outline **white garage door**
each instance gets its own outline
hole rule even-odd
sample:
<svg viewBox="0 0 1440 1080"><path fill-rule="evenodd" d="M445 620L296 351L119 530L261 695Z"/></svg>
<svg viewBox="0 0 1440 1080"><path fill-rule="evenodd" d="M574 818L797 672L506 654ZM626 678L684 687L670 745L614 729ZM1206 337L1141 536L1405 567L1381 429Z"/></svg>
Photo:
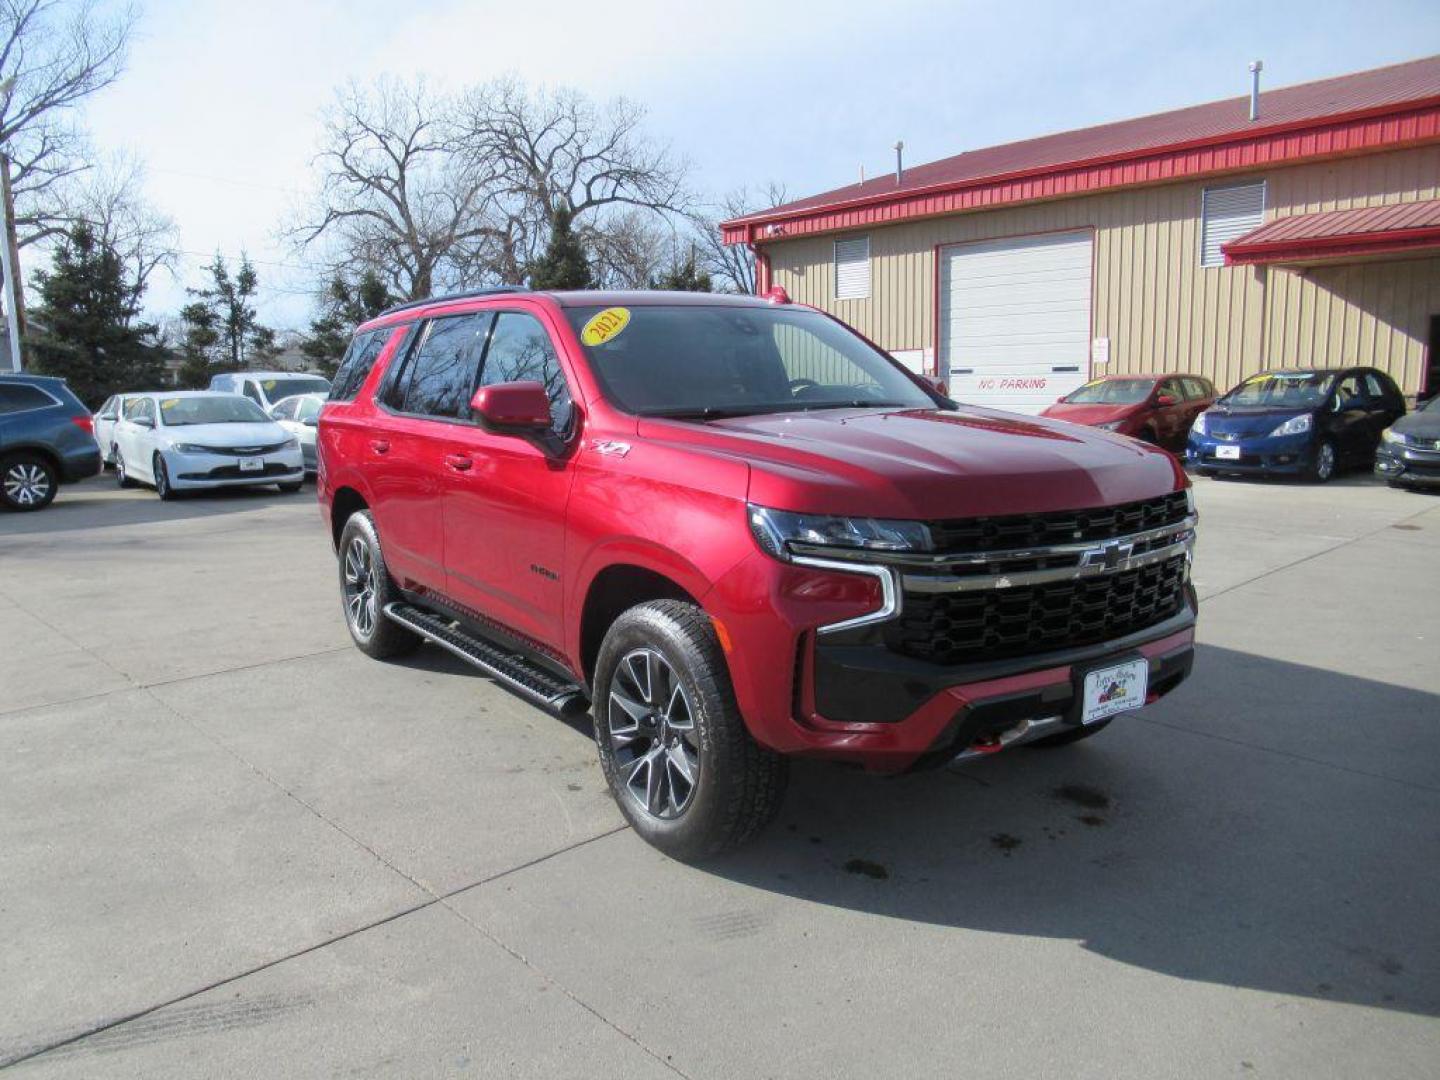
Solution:
<svg viewBox="0 0 1440 1080"><path fill-rule="evenodd" d="M970 243L941 249L940 299L941 370L949 371L951 394L959 400L1035 413L1088 380L1091 325L1092 233L1086 231Z"/></svg>

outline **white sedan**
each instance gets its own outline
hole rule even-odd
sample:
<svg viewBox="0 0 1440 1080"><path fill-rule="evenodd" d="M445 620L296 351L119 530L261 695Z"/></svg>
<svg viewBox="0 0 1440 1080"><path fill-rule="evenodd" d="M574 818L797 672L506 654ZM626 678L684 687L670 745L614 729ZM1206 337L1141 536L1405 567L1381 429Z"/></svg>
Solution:
<svg viewBox="0 0 1440 1080"><path fill-rule="evenodd" d="M304 463L307 474L314 474L316 470L316 451L318 419L322 407L328 398L327 393L305 393L285 398L272 407L269 414L278 424L298 440L304 457Z"/></svg>
<svg viewBox="0 0 1440 1080"><path fill-rule="evenodd" d="M273 421L251 400L236 394L194 391L144 394L131 397L115 427L116 471L120 486L129 487L141 482L152 485L164 501L184 490L275 484L284 492L299 491L305 478L303 458L297 440Z"/></svg>

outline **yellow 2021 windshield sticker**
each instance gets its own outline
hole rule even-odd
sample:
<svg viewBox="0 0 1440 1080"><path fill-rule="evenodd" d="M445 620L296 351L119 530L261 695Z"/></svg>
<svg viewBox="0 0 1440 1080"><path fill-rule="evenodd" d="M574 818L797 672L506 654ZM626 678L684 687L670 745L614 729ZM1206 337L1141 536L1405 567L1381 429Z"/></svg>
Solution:
<svg viewBox="0 0 1440 1080"><path fill-rule="evenodd" d="M176 398L162 400L159 407L163 410L168 410L178 405L180 399Z"/></svg>
<svg viewBox="0 0 1440 1080"><path fill-rule="evenodd" d="M581 332L581 341L587 346L598 346L618 336L626 327L631 318L628 308L618 307L611 307L598 312L587 321Z"/></svg>

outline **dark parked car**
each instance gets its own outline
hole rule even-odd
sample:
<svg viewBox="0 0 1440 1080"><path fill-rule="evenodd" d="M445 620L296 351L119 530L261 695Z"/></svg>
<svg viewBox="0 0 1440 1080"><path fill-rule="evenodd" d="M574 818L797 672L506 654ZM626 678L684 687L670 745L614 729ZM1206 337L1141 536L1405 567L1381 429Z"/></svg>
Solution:
<svg viewBox="0 0 1440 1080"><path fill-rule="evenodd" d="M1376 454L1375 471L1393 487L1440 486L1440 396L1431 398L1413 413L1403 417L1383 432Z"/></svg>
<svg viewBox="0 0 1440 1080"><path fill-rule="evenodd" d="M1088 382L1043 411L1041 415L1132 436L1177 452L1184 451L1191 424L1198 415L1211 405L1216 396L1215 387L1205 378L1186 374L1166 375L1110 375Z"/></svg>
<svg viewBox="0 0 1440 1080"><path fill-rule="evenodd" d="M52 502L60 484L77 481L98 473L102 467L99 449L93 436L91 414L61 379L17 374L0 374L0 505L13 510L27 511L40 509Z"/></svg>
<svg viewBox="0 0 1440 1080"><path fill-rule="evenodd" d="M1402 394L1389 376L1371 367L1338 369L1304 368L1272 370L1251 376L1216 401L1192 426L1186 460L1205 476L1223 472L1302 475L1320 483L1330 479L1342 466L1371 464L1382 432L1407 411Z"/></svg>

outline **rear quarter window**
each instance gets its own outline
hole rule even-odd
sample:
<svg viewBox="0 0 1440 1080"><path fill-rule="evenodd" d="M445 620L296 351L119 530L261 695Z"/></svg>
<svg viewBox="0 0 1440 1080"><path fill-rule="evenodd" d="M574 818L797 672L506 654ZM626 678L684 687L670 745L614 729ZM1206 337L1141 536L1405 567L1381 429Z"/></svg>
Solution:
<svg viewBox="0 0 1440 1080"><path fill-rule="evenodd" d="M39 388L28 384L10 383L0 383L0 415L53 407L58 404L57 399Z"/></svg>
<svg viewBox="0 0 1440 1080"><path fill-rule="evenodd" d="M394 329L390 327L356 335L341 360L332 384L328 401L350 401L355 399Z"/></svg>

